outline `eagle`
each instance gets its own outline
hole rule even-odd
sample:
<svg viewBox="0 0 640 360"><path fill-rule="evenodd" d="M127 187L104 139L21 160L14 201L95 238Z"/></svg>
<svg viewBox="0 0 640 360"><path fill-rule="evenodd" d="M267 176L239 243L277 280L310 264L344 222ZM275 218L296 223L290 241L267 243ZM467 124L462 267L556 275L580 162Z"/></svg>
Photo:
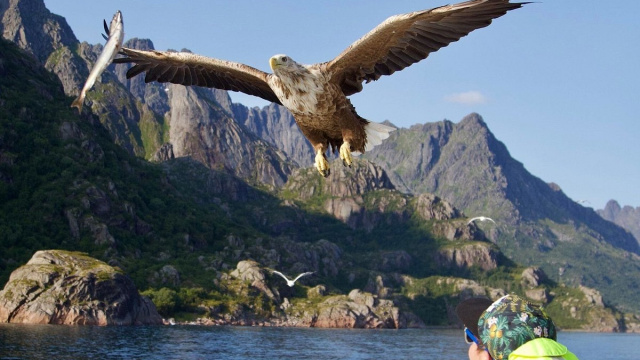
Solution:
<svg viewBox="0 0 640 360"><path fill-rule="evenodd" d="M188 86L198 86L243 92L283 106L293 115L298 126L315 151L315 167L324 178L330 174L330 166L326 156L327 151L339 152L339 156L345 166L352 166L352 153L363 153L382 143L395 128L383 124L372 122L359 116L348 97L363 90L363 84L377 80L384 75L390 75L424 59L430 54L467 35L473 30L488 26L495 19L527 3L512 3L508 0L472 0L456 4L392 16L359 39L330 61L308 65L299 64L288 55L278 54L271 57L268 62L273 73L268 73L244 64L199 55L188 52L163 51L144 51L123 47L120 52L125 57L115 58L114 63L135 63L125 74L128 79L145 72L145 82L173 83Z"/></svg>

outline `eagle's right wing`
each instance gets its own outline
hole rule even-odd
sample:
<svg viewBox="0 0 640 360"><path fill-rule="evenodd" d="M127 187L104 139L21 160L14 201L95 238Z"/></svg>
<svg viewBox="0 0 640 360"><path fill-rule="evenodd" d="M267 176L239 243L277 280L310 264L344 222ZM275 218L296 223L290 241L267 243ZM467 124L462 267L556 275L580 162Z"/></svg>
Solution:
<svg viewBox="0 0 640 360"><path fill-rule="evenodd" d="M280 103L277 97L268 84L268 78L272 75L244 64L221 60L198 55L188 52L176 52L146 51L127 48L122 48L120 53L127 57L113 59L113 63L134 63L135 65L128 70L126 75L128 79L145 72L145 83L156 81L162 83L168 82L188 86L193 85L241 92L259 97L271 102Z"/></svg>

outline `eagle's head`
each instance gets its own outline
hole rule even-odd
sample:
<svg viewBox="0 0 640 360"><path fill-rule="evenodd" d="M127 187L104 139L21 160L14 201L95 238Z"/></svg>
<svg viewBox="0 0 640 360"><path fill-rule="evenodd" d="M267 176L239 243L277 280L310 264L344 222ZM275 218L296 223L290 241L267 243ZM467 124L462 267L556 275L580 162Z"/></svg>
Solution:
<svg viewBox="0 0 640 360"><path fill-rule="evenodd" d="M269 63L271 68L274 73L277 73L281 71L293 72L298 71L304 67L297 63L292 59L288 56L284 54L278 54L270 57Z"/></svg>

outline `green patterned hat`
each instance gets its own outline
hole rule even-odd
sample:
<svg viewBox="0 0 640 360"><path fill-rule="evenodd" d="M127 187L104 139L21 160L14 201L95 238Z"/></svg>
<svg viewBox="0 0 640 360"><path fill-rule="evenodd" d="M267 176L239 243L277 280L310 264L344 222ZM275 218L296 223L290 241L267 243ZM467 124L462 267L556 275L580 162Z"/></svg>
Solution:
<svg viewBox="0 0 640 360"><path fill-rule="evenodd" d="M533 304L515 295L506 295L493 303L481 314L478 323L478 331L481 340L495 360L508 359L509 355L513 351L528 341L542 337L556 340L556 329L554 323L541 306Z"/></svg>

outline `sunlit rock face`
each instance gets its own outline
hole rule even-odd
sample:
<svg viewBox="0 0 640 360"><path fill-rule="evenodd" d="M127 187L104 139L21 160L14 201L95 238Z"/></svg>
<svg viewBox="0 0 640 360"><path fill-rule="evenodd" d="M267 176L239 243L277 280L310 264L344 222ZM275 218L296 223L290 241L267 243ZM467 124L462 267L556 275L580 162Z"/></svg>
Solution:
<svg viewBox="0 0 640 360"><path fill-rule="evenodd" d="M57 250L37 251L28 263L14 271L4 288L0 293L0 322L11 323L39 324L94 325L128 325L161 324L162 319L152 302L147 298L140 296L132 280L117 269L83 254Z"/></svg>

